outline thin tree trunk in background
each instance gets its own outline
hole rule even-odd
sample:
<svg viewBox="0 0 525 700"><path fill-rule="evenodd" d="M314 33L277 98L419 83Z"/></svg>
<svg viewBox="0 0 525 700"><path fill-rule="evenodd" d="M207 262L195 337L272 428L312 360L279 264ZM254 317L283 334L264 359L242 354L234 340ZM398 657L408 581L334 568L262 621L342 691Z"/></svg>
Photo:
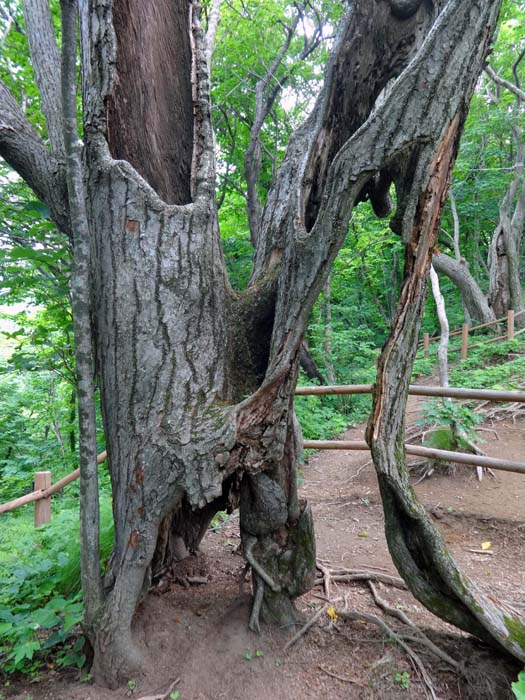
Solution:
<svg viewBox="0 0 525 700"><path fill-rule="evenodd" d="M324 353L327 378L330 385L336 385L336 377L334 368L332 348L333 329L332 324L331 299L331 275L329 275L326 281L323 295L324 317Z"/></svg>
<svg viewBox="0 0 525 700"><path fill-rule="evenodd" d="M63 117L69 204L74 246L71 292L74 329L79 421L80 513L81 571L84 608L84 625L88 633L88 637L92 638L102 603L102 591L99 534L99 497L96 428L93 376L94 370L90 299L90 234L81 160L82 144L78 137L76 80L77 43L76 22L76 0L61 0L62 34L62 79L61 102Z"/></svg>
<svg viewBox="0 0 525 700"><path fill-rule="evenodd" d="M453 241L454 253L456 260L459 264L464 264L468 269L468 264L465 258L462 258L460 246L460 220L455 197L452 188L449 191L449 197L453 219ZM472 325L472 318L467 304L464 299L462 290L460 289L465 322L470 326Z"/></svg>
<svg viewBox="0 0 525 700"><path fill-rule="evenodd" d="M525 182L523 178L525 170L525 151L524 132L520 125L520 117L523 110L524 96L519 79L518 68L525 57L525 49L518 54L513 66L514 82L502 80L489 65L487 72L495 83L507 89L514 95L512 136L515 147L514 168L514 177L509 186L500 206L499 221L493 235L488 254L489 282L489 302L497 317L504 316L509 309L519 312L525 309L519 266L519 258L520 246L525 224ZM525 320L521 314L518 320L520 326L525 326ZM498 98L492 98L497 102Z"/></svg>
<svg viewBox="0 0 525 700"><path fill-rule="evenodd" d="M444 387L449 387L448 359L449 329L448 319L446 314L445 301L440 288L438 276L432 264L430 267L430 277L433 295L440 325L440 341L437 353L438 361L440 385Z"/></svg>

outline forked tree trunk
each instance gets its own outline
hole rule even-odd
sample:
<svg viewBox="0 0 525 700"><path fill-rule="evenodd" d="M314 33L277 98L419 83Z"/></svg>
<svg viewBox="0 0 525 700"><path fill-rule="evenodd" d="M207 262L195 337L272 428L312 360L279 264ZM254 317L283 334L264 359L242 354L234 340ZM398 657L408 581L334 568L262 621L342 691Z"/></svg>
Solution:
<svg viewBox="0 0 525 700"><path fill-rule="evenodd" d="M293 136L262 213L249 289L239 294L230 288L220 247L215 200L215 168L209 97L209 48L200 29L197 5L189 0L161 0L154 7L135 0L87 0L80 3L85 151L84 160L91 246L91 273L97 361L113 494L115 541L98 608L88 607L86 623L95 651L94 673L110 686L131 677L146 659L132 634L132 616L155 568L169 565L179 544L196 549L214 509L239 505L244 556L252 568L255 599L249 626L257 630L260 618L286 625L297 620L292 600L312 584L316 560L311 510L297 498L296 463L301 440L293 417L293 398L302 341L310 311L329 274L331 264L344 240L354 205L368 196L380 215L388 214L390 183L397 187L397 211L393 224L406 240L406 279L392 337L380 363L374 413L369 434L385 504L388 537L394 559L418 597L438 615L485 638L492 638L520 658L524 657L523 625L478 596L457 570L409 486L403 455L403 414L433 242L463 121L495 27L501 0L358 0L350 4L341 23L323 90L307 122ZM43 146L0 87L0 152L49 203L53 216L68 231L71 223L45 173L59 171L43 157ZM96 573L84 583L85 600L93 600L100 583ZM17 141L2 125L5 115L21 132ZM150 52L137 53L136 27ZM92 551L91 570L97 572L96 554Z"/></svg>

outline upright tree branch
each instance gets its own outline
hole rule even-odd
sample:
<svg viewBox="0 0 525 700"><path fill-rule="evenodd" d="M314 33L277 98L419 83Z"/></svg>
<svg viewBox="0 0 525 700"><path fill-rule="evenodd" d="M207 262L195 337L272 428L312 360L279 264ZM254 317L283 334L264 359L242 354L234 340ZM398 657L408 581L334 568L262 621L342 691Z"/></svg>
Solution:
<svg viewBox="0 0 525 700"><path fill-rule="evenodd" d="M255 247L261 222L262 206L257 190L262 163L261 152L262 147L261 138L262 128L276 101L286 84L290 79L293 69L288 71L278 79L277 73L289 49L298 27L299 23L303 18L306 3L300 5L296 3L296 15L290 25L285 27L285 39L278 53L264 75L259 78L255 90L256 99L254 116L250 131L250 140L245 154L244 169L247 186L247 200L248 218L252 243ZM317 26L311 37L304 37L303 48L298 57L297 61L303 61L315 50L322 40L322 25L319 17ZM272 81L276 81L272 87Z"/></svg>
<svg viewBox="0 0 525 700"><path fill-rule="evenodd" d="M61 8L63 35L62 44L62 102L67 172L67 179L74 245L73 272L71 286L78 396L80 471L81 498L80 503L81 571L86 623L89 630L99 612L102 601L102 586L100 572L99 529L99 503L96 428L93 376L92 338L90 316L90 236L86 206L81 159L82 144L78 136L75 75L76 69L76 0L61 0Z"/></svg>
<svg viewBox="0 0 525 700"><path fill-rule="evenodd" d="M42 109L45 119L52 151L57 156L61 156L64 152L64 144L61 103L60 80L60 59L48 0L23 0L22 4L33 69L40 94L42 103Z"/></svg>
<svg viewBox="0 0 525 700"><path fill-rule="evenodd" d="M211 62L216 39L216 35L220 17L220 11L222 0L212 0L212 5L208 19L208 23L206 33L206 59L208 67L208 74L211 75Z"/></svg>

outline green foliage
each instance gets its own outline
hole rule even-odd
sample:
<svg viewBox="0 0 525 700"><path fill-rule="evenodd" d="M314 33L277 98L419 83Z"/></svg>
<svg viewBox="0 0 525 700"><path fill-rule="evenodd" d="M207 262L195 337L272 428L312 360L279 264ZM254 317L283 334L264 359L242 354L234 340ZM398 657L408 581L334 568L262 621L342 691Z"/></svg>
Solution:
<svg viewBox="0 0 525 700"><path fill-rule="evenodd" d="M404 690L410 690L410 673L406 672L396 672L394 676L394 682L398 685Z"/></svg>
<svg viewBox="0 0 525 700"><path fill-rule="evenodd" d="M517 682L512 683L512 690L516 700L525 700L525 671L523 671L518 674L518 678Z"/></svg>
<svg viewBox="0 0 525 700"><path fill-rule="evenodd" d="M456 386L467 386L473 388L502 389L516 389L522 384L525 371L525 355L519 354L524 352L525 347L521 338L515 340L493 345L487 345L470 351L467 360L460 362L450 373L450 382Z"/></svg>
<svg viewBox="0 0 525 700"><path fill-rule="evenodd" d="M34 673L50 655L59 666L82 666L85 660L82 650L85 643L77 628L82 619L82 604L80 600L80 559L77 510L64 510L47 526L34 530L31 520L24 516L2 516L7 519L0 533L0 664L6 673L15 672ZM112 514L110 501L106 496L101 502L101 555L104 562L109 558L113 542Z"/></svg>
<svg viewBox="0 0 525 700"><path fill-rule="evenodd" d="M303 432L304 439L309 440L320 440L334 437L343 432L347 427L348 423L348 419L339 412L337 404L333 397L307 396L309 397L296 397L295 404L295 411Z"/></svg>
<svg viewBox="0 0 525 700"><path fill-rule="evenodd" d="M471 451L465 438L471 442L479 442L479 437L475 431L475 426L481 422L482 418L465 405L448 400L429 401L423 405L422 418L417 421L421 425L432 426L432 430L426 444L430 445L439 449L450 450Z"/></svg>

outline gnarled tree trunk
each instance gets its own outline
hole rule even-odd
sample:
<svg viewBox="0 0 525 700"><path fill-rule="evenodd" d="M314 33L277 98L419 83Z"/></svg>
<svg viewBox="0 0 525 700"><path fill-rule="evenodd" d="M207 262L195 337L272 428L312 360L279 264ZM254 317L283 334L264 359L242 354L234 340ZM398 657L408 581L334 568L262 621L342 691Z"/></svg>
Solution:
<svg viewBox="0 0 525 700"><path fill-rule="evenodd" d="M516 638L510 643L500 612L474 612L477 599L453 566L443 544L410 489L404 466L402 417L433 242L462 125L495 25L501 0L357 0L347 6L327 69L324 87L307 122L294 133L257 225L253 270L248 290L238 294L229 285L220 245L215 198L215 166L209 95L209 47L200 27L198 3L187 0L162 0L152 5L133 0L81 0L80 27L83 64L84 172L90 240L92 312L115 517L115 543L98 605L90 605L86 622L95 652L94 670L97 678L111 685L130 677L142 663L144 652L133 639L131 618L155 568L167 566L181 548L196 549L214 510L239 505L244 555L254 574L254 602L250 625L257 630L260 618L284 624L297 620L292 601L313 583L315 548L311 510L297 496L296 462L301 443L293 416L293 396L307 319L346 235L354 205L368 197L379 215L389 215L391 182L397 187L397 209L393 224L406 242L406 281L392 335L381 360L370 439L384 497L388 536L394 558L414 591L429 608L451 622L496 641L523 659L522 625L512 617ZM60 184L60 169L2 89L0 93L0 152L49 203L54 219L68 231L70 211L45 178L50 171ZM86 598L101 585L96 575L83 583ZM5 115L21 131L18 140L2 124ZM136 51L137 31L150 51Z"/></svg>

